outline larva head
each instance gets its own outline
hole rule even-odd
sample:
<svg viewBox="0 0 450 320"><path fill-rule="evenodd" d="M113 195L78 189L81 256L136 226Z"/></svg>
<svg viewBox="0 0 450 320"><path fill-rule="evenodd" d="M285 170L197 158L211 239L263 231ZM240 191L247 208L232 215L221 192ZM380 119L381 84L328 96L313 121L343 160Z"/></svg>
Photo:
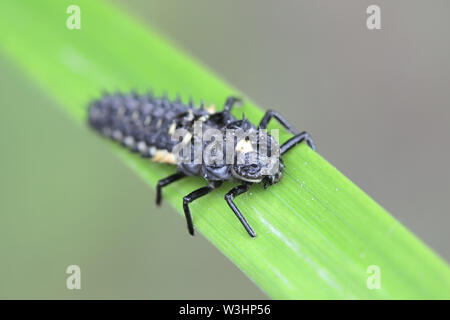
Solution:
<svg viewBox="0 0 450 320"><path fill-rule="evenodd" d="M256 131L256 139L248 136L237 141L235 148L236 155L235 162L232 167L232 173L233 177L239 180L255 183L263 182L265 187L276 183L280 181L282 177L282 173L284 166L280 158L279 146L276 140L271 136L265 132Z"/></svg>

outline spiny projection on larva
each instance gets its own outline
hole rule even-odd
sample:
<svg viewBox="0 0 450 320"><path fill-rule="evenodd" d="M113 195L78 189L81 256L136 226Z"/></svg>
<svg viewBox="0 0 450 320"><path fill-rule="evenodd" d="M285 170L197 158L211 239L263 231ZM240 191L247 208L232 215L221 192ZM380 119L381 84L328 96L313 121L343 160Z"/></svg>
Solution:
<svg viewBox="0 0 450 320"><path fill-rule="evenodd" d="M304 141L315 151L314 141L307 132L300 133L278 113L272 110L267 111L257 126L244 117L238 119L231 114L233 106L242 100L232 96L226 99L223 110L216 112L214 106L205 109L203 103L196 107L192 102L185 104L179 98L172 100L165 96L156 98L153 94L119 93L115 94L106 94L89 105L89 124L100 133L120 143L132 151L158 162L176 165L177 172L157 182L156 204L160 205L162 188L183 178L191 176L199 176L207 181L208 185L192 192L183 198L183 206L189 233L194 236L194 228L189 203L220 187L223 181L234 181L240 184L226 193L225 200L250 236L255 238L256 234L233 201L235 197L248 191L252 184L263 183L265 188L280 181L284 167L281 157L296 145ZM272 118L276 120L294 136L280 146L275 138L266 132L267 125ZM211 136L210 132L214 132L214 139L204 139Z"/></svg>

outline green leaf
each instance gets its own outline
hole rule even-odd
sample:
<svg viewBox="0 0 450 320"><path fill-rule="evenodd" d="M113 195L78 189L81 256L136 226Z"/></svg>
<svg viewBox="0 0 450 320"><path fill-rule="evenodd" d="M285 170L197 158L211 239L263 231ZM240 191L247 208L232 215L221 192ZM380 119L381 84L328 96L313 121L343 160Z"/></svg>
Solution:
<svg viewBox="0 0 450 320"><path fill-rule="evenodd" d="M283 181L267 190L255 185L250 192L237 198L236 202L258 235L255 239L249 237L223 199L224 193L233 186L229 183L217 191L193 203L191 207L196 228L268 294L272 298L380 299L421 298L450 298L450 274L448 265L362 191L319 155L302 144L284 158L286 169ZM167 92L173 98L178 92L186 99L191 96L221 106L229 94L245 96L156 34L111 5L98 0L75 1L81 7L81 30L66 29L67 8L74 1L42 1L15 0L3 2L0 11L0 47L39 84L44 92L55 98L65 110L82 126L86 126L86 106L91 99L98 97L103 90L137 90L143 92L151 87L157 93ZM126 151L92 133L92 139L111 144L113 150L151 186L174 171L173 167L152 163ZM206 183L199 178L189 178L165 190L165 198L182 214L181 200L184 195ZM264 113L247 98L244 107L235 112L238 117L243 111L249 119L256 123ZM370 266L379 266L381 289L369 289L372 277ZM180 232L186 232L184 226L180 220ZM280 139L286 139L287 134L282 134Z"/></svg>

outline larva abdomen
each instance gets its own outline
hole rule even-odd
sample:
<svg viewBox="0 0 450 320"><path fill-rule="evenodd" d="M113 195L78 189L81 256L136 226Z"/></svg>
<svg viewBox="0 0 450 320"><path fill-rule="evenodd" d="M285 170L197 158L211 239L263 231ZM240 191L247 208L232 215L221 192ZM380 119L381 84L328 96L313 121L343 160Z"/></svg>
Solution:
<svg viewBox="0 0 450 320"><path fill-rule="evenodd" d="M170 153L177 141L172 140L172 134L175 128L182 126L186 126L186 118L192 116L198 117L208 114L205 110L186 105L179 101L171 101L165 97L161 98L156 98L151 95L139 95L133 94L123 94L105 95L101 98L91 103L89 110L89 124L98 131L111 138L121 143L132 151L138 152L147 157L155 157L158 153L163 151ZM161 160L173 161L173 159L165 156L161 158L161 153L156 161L165 162Z"/></svg>

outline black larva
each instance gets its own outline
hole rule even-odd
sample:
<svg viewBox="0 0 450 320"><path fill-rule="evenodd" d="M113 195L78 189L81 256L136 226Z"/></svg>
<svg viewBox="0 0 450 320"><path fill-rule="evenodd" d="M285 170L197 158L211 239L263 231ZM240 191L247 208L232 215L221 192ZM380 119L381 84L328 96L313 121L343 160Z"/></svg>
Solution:
<svg viewBox="0 0 450 320"><path fill-rule="evenodd" d="M177 173L159 181L157 185L156 203L160 205L162 188L182 178L189 176L200 176L209 181L208 185L192 192L183 198L183 206L187 222L189 233L194 235L194 228L188 204L207 194L221 185L223 181L228 180L242 182L231 190L224 196L226 201L250 236L255 237L255 233L232 200L237 196L249 190L251 184L262 182L265 188L280 181L284 166L280 157L296 145L304 141L315 151L314 143L308 133L304 132L300 133L285 120L280 114L271 110L267 111L257 127L244 118L240 120L236 119L231 113L232 106L241 100L230 96L226 101L223 111L215 112L213 107L205 109L203 105L198 108L193 106L193 103L183 104L179 99L172 101L166 97L157 98L150 94L142 95L133 93L106 95L91 103L89 109L89 124L104 135L118 141L127 148L155 161L177 165ZM204 130L210 128L218 129L222 132L227 129L241 129L248 133L261 133L273 117L294 136L280 146L277 158L278 164L276 171L269 174L262 174L268 165L267 157L256 151L248 144L247 139L238 141L234 137L233 146L237 152L244 152L246 156L252 151L257 154L257 162L251 164L246 160L242 163L211 163L206 161L202 163L194 162L190 154L187 161L180 161L180 157L186 160L186 154L174 152L175 148L181 141L172 139L174 131L182 128L186 134L179 139L189 143L193 140L194 122L201 121ZM268 144L278 147L277 142L268 134L264 133ZM209 144L201 142L201 147L206 148Z"/></svg>

